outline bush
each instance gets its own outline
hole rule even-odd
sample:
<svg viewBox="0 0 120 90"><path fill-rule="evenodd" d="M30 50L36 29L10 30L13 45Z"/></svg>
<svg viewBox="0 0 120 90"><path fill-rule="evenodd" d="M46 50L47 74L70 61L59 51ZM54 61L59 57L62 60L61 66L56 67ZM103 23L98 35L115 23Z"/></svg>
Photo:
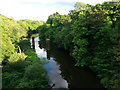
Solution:
<svg viewBox="0 0 120 90"><path fill-rule="evenodd" d="M25 59L27 56L23 53L14 53L16 54L12 54L9 59L8 58L9 63L14 63L25 60Z"/></svg>
<svg viewBox="0 0 120 90"><path fill-rule="evenodd" d="M38 81L43 79L44 80L48 79L47 78L46 73L47 75L47 73L42 65L38 63L34 63L34 64L28 66L25 70L25 77L26 77L31 80L38 80Z"/></svg>
<svg viewBox="0 0 120 90"><path fill-rule="evenodd" d="M14 87L20 83L20 81L22 74L18 72L6 72L2 74L2 87L5 88L16 88Z"/></svg>
<svg viewBox="0 0 120 90"><path fill-rule="evenodd" d="M33 64L28 66L25 70L25 72L24 76L21 80L18 86L16 87L19 88L47 88L48 86L47 80L48 81L47 73L42 65L36 62L36 63Z"/></svg>

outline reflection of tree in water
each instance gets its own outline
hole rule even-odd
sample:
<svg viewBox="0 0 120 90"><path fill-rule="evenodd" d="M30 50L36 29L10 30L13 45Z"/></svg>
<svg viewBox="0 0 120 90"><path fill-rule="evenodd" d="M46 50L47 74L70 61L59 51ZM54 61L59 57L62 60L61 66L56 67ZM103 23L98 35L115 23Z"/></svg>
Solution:
<svg viewBox="0 0 120 90"><path fill-rule="evenodd" d="M40 38L39 45L40 49L44 48L45 49L46 48L46 44L45 40L41 39ZM47 59L51 60L50 59L50 50L46 50L47 54Z"/></svg>
<svg viewBox="0 0 120 90"><path fill-rule="evenodd" d="M89 88L93 87L91 88L97 87L95 88L99 87L97 88L101 87L101 86L98 79L96 77L94 73L95 72L93 72L89 69L85 67L77 67L73 66L75 65L75 59L70 56L69 54L70 53L62 49L57 48L55 45L52 45L51 48L51 57L55 58L55 61L60 65L60 69L61 73L60 73L65 80L67 80L68 84L68 88L87 88L85 87Z"/></svg>
<svg viewBox="0 0 120 90"><path fill-rule="evenodd" d="M60 68L59 68L61 72L62 73L60 73L63 79L67 80L67 81L70 87L71 85L72 79L71 72L71 68L74 64L74 62L73 60L71 64L70 59L71 57L66 56L66 52L68 54L65 50L61 49L59 49L56 47L58 46L52 43L51 46L51 50L50 57L56 58L54 59L60 66ZM64 61L63 62L63 60L64 60Z"/></svg>
<svg viewBox="0 0 120 90"><path fill-rule="evenodd" d="M42 39L40 39L39 44L40 49L45 48L45 41Z"/></svg>
<svg viewBox="0 0 120 90"><path fill-rule="evenodd" d="M57 51L59 50L54 46L52 46L51 49L51 57L55 58L55 61L57 61L58 64L60 64L60 68L59 68L61 72L62 73L60 73L63 79L67 80L69 88L71 86L72 80L71 72L71 68L68 68L72 65L66 61L70 59L66 57L64 57L65 55L64 51L63 53L61 49L60 49L58 53ZM52 48L53 47L55 48ZM58 60L56 60L56 59L57 59ZM64 60L64 61L63 62L63 60ZM70 65L70 66L69 67L69 65Z"/></svg>
<svg viewBox="0 0 120 90"><path fill-rule="evenodd" d="M50 57L54 58L54 59L60 66L59 70L62 72L60 73L63 79L67 80L68 84L68 88L89 88L93 87L92 88L96 87L97 88L101 87L101 86L98 79L96 79L96 77L94 73L89 69L84 67L83 68L79 67L75 67L74 64L75 66L75 59L70 56L69 54L70 53L62 49L57 48L57 45L56 45L52 43L50 43L50 47L51 45L50 51L47 50L47 58L49 59ZM45 40L42 40L38 43L40 44L40 48L45 48L46 44Z"/></svg>
<svg viewBox="0 0 120 90"><path fill-rule="evenodd" d="M47 50L47 59L50 60L50 50Z"/></svg>
<svg viewBox="0 0 120 90"><path fill-rule="evenodd" d="M50 43L50 46L51 46L51 50L47 50L47 57L49 59L50 57L59 58L60 55L62 54L57 52L57 48L56 45L54 45L53 43ZM63 69L66 69L64 68L64 64L62 64L62 62L64 63L63 61L60 61L59 59L56 59L59 60L59 61L57 61L58 63L61 64L60 66L60 70L62 71L61 74L64 79L67 80L66 77L69 79L70 78L70 75L67 75L67 73L69 74L67 69L66 70L63 70ZM42 39L39 41L39 46L41 49L44 48L45 49L46 43L45 40ZM68 80L68 82L72 80ZM64 73L66 73L65 75ZM62 57L60 58L61 59ZM59 61L60 61L60 62ZM62 70L63 70L63 71ZM66 71L67 71L67 72Z"/></svg>

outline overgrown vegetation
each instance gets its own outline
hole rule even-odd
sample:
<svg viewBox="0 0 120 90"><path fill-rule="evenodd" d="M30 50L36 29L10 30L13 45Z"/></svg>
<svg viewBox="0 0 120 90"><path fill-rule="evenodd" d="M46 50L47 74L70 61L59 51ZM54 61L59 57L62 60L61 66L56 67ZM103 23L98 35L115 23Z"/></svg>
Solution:
<svg viewBox="0 0 120 90"><path fill-rule="evenodd" d="M2 51L1 55L0 56L0 61L2 68L2 87L3 89L12 88L40 88L40 89L44 88L48 88L48 79L46 71L43 66L43 64L37 56L34 51L31 47L30 44L30 40L27 38L25 37L30 37L32 33L37 33L36 28L42 24L41 22L29 20L24 20L16 21L13 19L5 17L7 16L0 15L0 32L3 32L1 33L0 34L0 41L1 39L0 46L0 51ZM22 53L21 53L19 49L21 49Z"/></svg>
<svg viewBox="0 0 120 90"><path fill-rule="evenodd" d="M119 49L120 41L120 1L116 2L114 2L108 1L110 2L105 2L102 4L96 4L95 6L78 2L75 5L75 9L70 11L68 15L61 15L57 12L52 15L49 16L47 22L43 25L37 28L39 32L40 36L40 38L49 38L60 47L69 50L71 55L76 59L76 66L88 66L93 70L98 73L98 75L101 80L101 82L104 86L106 88L111 89L109 88L114 88L119 89L120 83L120 68L119 70L120 62L120 47Z"/></svg>

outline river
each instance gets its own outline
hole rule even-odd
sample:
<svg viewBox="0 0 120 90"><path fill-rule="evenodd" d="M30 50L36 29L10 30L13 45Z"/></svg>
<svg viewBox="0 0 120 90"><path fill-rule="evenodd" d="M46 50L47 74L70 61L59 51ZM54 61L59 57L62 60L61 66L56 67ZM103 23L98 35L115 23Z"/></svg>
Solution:
<svg viewBox="0 0 120 90"><path fill-rule="evenodd" d="M86 67L78 67L74 66L75 64L75 60L74 58L70 56L68 52L64 50L59 48L55 45L51 45L50 47L50 51L46 51L45 48L45 41L40 41L38 37L36 38L35 39L35 49L36 53L40 59L44 59L43 58L47 59L48 63L44 65L44 66L47 71L49 79L49 85L51 85L55 84L56 85L52 88L102 88L102 85L100 84L100 80L98 79L96 75L93 71Z"/></svg>

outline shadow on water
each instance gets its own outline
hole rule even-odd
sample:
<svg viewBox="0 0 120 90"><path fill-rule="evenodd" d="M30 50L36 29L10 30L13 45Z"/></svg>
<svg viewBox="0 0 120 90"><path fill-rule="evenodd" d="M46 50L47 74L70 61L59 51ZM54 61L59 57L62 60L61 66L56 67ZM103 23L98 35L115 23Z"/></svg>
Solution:
<svg viewBox="0 0 120 90"><path fill-rule="evenodd" d="M39 39L40 38L35 38L35 46L36 50L35 48L37 55L41 58L48 58L48 63L43 66L47 69L48 75L50 79L49 83L50 85L55 84L54 88L101 88L101 89L103 88L101 84L100 83L100 82L95 73L88 68L86 67L78 67L74 66L75 64L75 60L74 58L70 56L68 52L64 50L59 48L55 45L51 43L50 46L50 50L45 50L45 42L44 40L40 40L40 42ZM38 45L38 41L39 41L39 43Z"/></svg>

